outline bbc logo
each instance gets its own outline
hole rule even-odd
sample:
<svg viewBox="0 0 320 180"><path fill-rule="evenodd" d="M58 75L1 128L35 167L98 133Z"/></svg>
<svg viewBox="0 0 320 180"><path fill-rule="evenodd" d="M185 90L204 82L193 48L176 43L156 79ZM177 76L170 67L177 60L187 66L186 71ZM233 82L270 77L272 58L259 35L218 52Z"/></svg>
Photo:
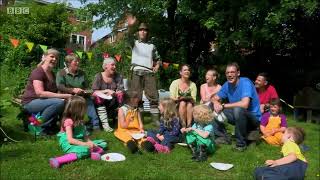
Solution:
<svg viewBox="0 0 320 180"><path fill-rule="evenodd" d="M7 7L7 14L29 14L29 7Z"/></svg>

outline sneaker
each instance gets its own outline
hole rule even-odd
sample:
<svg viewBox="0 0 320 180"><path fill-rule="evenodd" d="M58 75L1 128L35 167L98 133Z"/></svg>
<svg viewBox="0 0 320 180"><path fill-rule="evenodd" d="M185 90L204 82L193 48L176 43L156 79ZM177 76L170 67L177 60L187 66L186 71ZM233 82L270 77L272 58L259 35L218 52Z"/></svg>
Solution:
<svg viewBox="0 0 320 180"><path fill-rule="evenodd" d="M113 128L110 127L109 124L105 123L107 124L103 124L103 128L105 132L113 132Z"/></svg>
<svg viewBox="0 0 320 180"><path fill-rule="evenodd" d="M242 152L246 150L246 146L235 146L234 145L233 150L236 151Z"/></svg>
<svg viewBox="0 0 320 180"><path fill-rule="evenodd" d="M135 141L131 140L127 142L127 147L132 154L137 152L138 151L138 147Z"/></svg>
<svg viewBox="0 0 320 180"><path fill-rule="evenodd" d="M261 135L259 131L257 130L256 130L249 132L249 133L247 137L248 140L253 141L257 141L261 139Z"/></svg>

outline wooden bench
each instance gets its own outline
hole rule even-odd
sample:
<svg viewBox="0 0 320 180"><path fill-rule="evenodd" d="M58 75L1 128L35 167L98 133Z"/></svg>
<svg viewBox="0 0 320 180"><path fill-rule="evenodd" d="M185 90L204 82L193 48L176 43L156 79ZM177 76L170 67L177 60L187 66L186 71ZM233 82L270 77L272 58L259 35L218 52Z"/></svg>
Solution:
<svg viewBox="0 0 320 180"><path fill-rule="evenodd" d="M317 91L310 87L305 87L294 96L294 100L293 103L295 110L294 116L294 120L297 120L297 112L299 112L299 110L303 110L306 111L306 121L308 122L312 122L310 121L314 120L318 123L320 123L320 92ZM317 117L314 117L313 111L314 112L316 112Z"/></svg>

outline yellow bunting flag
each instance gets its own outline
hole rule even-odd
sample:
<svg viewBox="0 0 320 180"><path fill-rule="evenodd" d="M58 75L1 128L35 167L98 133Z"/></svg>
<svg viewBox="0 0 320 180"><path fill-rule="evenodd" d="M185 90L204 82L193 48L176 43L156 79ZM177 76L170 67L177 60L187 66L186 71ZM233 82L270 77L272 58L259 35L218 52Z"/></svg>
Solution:
<svg viewBox="0 0 320 180"><path fill-rule="evenodd" d="M29 52L31 52L33 48L34 44L33 42L26 42L25 44L27 45Z"/></svg>
<svg viewBox="0 0 320 180"><path fill-rule="evenodd" d="M115 58L119 63L121 59L121 55L115 55Z"/></svg>
<svg viewBox="0 0 320 180"><path fill-rule="evenodd" d="M164 69L167 69L168 68L170 63L166 62L162 62L164 63L162 64Z"/></svg>
<svg viewBox="0 0 320 180"><path fill-rule="evenodd" d="M83 54L84 53L80 51L76 51L76 53L80 58L81 59Z"/></svg>
<svg viewBox="0 0 320 180"><path fill-rule="evenodd" d="M47 47L48 46L44 45L39 44L40 48L44 51L42 52L46 52L47 51Z"/></svg>
<svg viewBox="0 0 320 180"><path fill-rule="evenodd" d="M87 52L88 59L91 60L92 58L92 54L93 56L92 52Z"/></svg>
<svg viewBox="0 0 320 180"><path fill-rule="evenodd" d="M177 69L179 68L179 64L173 64L173 66L176 70Z"/></svg>
<svg viewBox="0 0 320 180"><path fill-rule="evenodd" d="M19 45L19 40L17 39L11 38L10 41L15 48Z"/></svg>

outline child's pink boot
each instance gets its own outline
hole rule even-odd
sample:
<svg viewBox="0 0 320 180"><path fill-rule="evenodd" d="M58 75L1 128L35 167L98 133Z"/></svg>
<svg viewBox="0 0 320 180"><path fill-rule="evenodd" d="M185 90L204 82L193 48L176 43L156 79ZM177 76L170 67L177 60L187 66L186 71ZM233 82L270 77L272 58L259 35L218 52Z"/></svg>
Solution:
<svg viewBox="0 0 320 180"><path fill-rule="evenodd" d="M164 146L160 144L155 144L154 146L157 152L162 153L170 153L170 149L166 146Z"/></svg>
<svg viewBox="0 0 320 180"><path fill-rule="evenodd" d="M50 161L50 166L53 168L57 168L61 167L61 165L75 161L78 159L76 153L68 153L70 154L66 154L62 156L53 158L50 158L49 163Z"/></svg>
<svg viewBox="0 0 320 180"><path fill-rule="evenodd" d="M151 137L147 137L146 140L150 142L154 145L158 143L154 140L155 139Z"/></svg>

